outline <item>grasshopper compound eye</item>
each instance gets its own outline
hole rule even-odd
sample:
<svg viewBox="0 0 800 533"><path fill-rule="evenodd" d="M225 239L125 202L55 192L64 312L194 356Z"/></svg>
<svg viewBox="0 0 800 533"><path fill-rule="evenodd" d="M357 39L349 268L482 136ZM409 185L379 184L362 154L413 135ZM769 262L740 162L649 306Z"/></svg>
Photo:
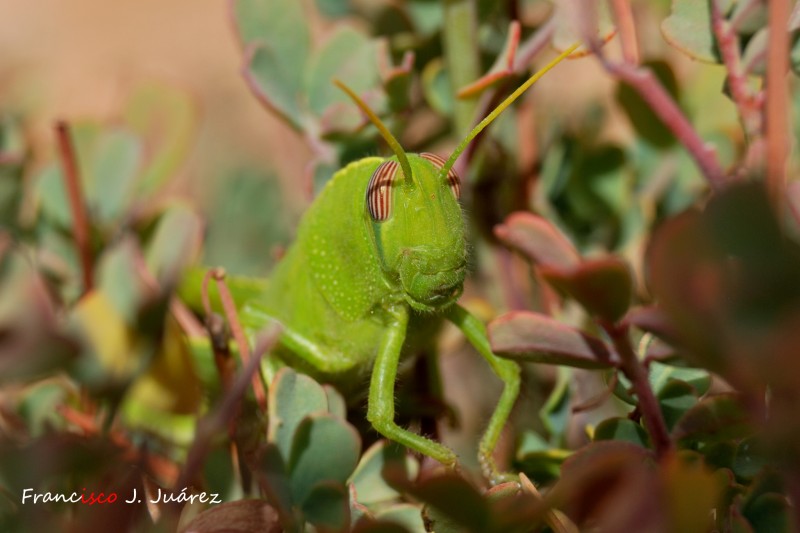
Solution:
<svg viewBox="0 0 800 533"><path fill-rule="evenodd" d="M378 166L372 175L367 188L366 197L366 201L369 212L374 221L383 221L389 218L391 211L392 185L397 175L400 165L397 161L386 161Z"/></svg>
<svg viewBox="0 0 800 533"><path fill-rule="evenodd" d="M453 168L449 168L447 174L447 180L451 190L458 200L460 197L460 178ZM424 158L432 163L440 169L442 169L446 162L442 157L431 153L420 153L420 157Z"/></svg>

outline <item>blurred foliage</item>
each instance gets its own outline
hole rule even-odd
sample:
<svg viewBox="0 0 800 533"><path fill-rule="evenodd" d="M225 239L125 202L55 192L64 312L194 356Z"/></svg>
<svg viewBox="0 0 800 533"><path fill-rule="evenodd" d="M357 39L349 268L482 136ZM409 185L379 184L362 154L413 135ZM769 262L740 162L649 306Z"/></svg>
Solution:
<svg viewBox="0 0 800 533"><path fill-rule="evenodd" d="M183 303L173 296L191 264L221 265L238 274L265 275L290 243L295 223L270 169L241 167L229 171L199 208L170 189L195 143L197 111L188 95L161 85L146 85L131 94L113 122L75 121L68 128L78 161L79 188L88 219L88 249L80 251L62 154L31 142L25 118L0 110L0 531L356 531L361 532L550 531L796 531L800 458L798 338L800 325L800 192L797 183L800 100L797 77L790 78L794 152L787 165L790 186L769 197L757 159L759 143L743 129L707 1L613 2L631 5L643 57L638 67L651 71L705 143L713 146L732 185L711 191L681 138L637 88L612 76L608 94L591 93L587 104L513 107L461 157L465 210L472 233L474 272L463 301L487 318L494 352L524 363L527 382L501 463L520 480L491 487L468 467L448 473L377 437L364 421L363 396L348 397L287 367L269 382L266 412L243 381L244 365L221 317L193 316L201 298ZM340 78L361 95L409 151L448 152L472 125L526 77L544 44L562 48L582 34L578 23L593 20L565 3L540 0L315 0L232 0L232 15L242 52L244 80L257 100L308 143L312 159L294 183L312 197L337 169L363 156L388 153L376 132L331 80ZM484 374L456 354L464 349L444 330L439 345L442 375L410 364L398 390L398 419L459 446L455 434L472 443L460 455L472 454L485 406L496 400ZM717 1L749 91L763 102L768 38L768 2L761 0ZM22 501L24 490L85 498L118 495L115 504ZM800 73L800 9L796 2L789 20L791 69ZM612 15L603 1L597 31L613 47ZM459 100L462 79L479 81ZM173 502L147 502L163 492L175 495ZM212 350L203 337L205 319L214 336ZM654 420L662 423L666 443L653 428ZM704 61L688 68L683 56ZM593 85L588 76L569 83ZM466 388L467 404L455 403Z"/></svg>

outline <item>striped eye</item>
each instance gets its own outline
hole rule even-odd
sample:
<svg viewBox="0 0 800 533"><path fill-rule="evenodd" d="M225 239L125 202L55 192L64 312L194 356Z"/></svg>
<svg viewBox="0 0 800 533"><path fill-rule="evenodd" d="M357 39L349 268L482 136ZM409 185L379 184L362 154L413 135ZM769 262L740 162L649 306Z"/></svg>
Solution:
<svg viewBox="0 0 800 533"><path fill-rule="evenodd" d="M453 168L450 168L447 175L448 183L453 193L458 200L460 197L460 178ZM429 153L421 153L419 156L429 161L441 169L445 164L445 160L437 155Z"/></svg>
<svg viewBox="0 0 800 533"><path fill-rule="evenodd" d="M369 212L372 218L376 221L383 221L389 218L391 211L391 201L392 185L399 169L399 163L395 161L387 161L379 165L374 172L368 184L366 195L366 200Z"/></svg>

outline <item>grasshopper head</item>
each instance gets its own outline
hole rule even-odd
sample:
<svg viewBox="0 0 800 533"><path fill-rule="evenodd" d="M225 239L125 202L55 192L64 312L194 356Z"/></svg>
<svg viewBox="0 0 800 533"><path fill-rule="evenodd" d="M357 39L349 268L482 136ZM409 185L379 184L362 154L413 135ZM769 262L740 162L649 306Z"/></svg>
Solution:
<svg viewBox="0 0 800 533"><path fill-rule="evenodd" d="M397 280L407 302L418 311L434 311L454 303L461 294L466 271L466 245L464 221L459 203L460 183L454 172L442 177L440 171L444 161L433 154L409 154L407 158L413 177L413 183L406 179L398 161L392 158L382 163L374 172L367 188L365 199L367 216L372 224L376 248L384 270L390 279Z"/></svg>
<svg viewBox="0 0 800 533"><path fill-rule="evenodd" d="M460 182L453 169L455 162L471 141L547 71L578 48L576 43L532 76L503 101L471 130L446 161L431 154L406 154L397 140L369 107L350 89L338 80L333 82L347 93L378 129L396 156L378 165L368 184L365 199L365 215L371 223L376 247L382 267L388 278L397 281L406 301L415 309L422 311L434 311L454 303L461 294L466 270L466 247L464 222L458 200L460 193Z"/></svg>

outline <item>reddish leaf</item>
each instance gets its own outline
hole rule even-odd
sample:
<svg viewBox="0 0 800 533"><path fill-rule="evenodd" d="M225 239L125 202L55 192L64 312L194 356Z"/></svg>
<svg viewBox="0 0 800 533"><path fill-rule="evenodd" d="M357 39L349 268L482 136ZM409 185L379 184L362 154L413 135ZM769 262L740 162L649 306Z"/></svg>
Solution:
<svg viewBox="0 0 800 533"><path fill-rule="evenodd" d="M182 529L181 533L230 533L258 531L271 532L277 532L282 531L276 511L264 500L240 500L216 505L201 513Z"/></svg>
<svg viewBox="0 0 800 533"><path fill-rule="evenodd" d="M587 530L589 524L602 531L665 531L663 504L659 497L659 481L653 453L633 443L618 441L602 441L589 444L576 452L562 464L562 477L548 493L548 498L557 506L567 512L582 530Z"/></svg>
<svg viewBox="0 0 800 533"><path fill-rule="evenodd" d="M566 272L561 269L545 268L541 270L545 279L577 301L590 313L612 322L616 322L624 316L630 304L633 290L633 282L630 268L626 262L614 257L606 258L583 262L570 272Z"/></svg>
<svg viewBox="0 0 800 533"><path fill-rule="evenodd" d="M568 271L580 265L580 256L568 239L549 222L542 218L527 212L517 212L510 215L503 224L496 226L494 230L495 234L499 240L508 246L517 250L533 263L555 270Z"/></svg>
<svg viewBox="0 0 800 533"><path fill-rule="evenodd" d="M754 429L743 404L737 395L725 393L706 398L685 413L677 422L672 432L673 439L678 440L712 442L731 439L737 439L754 434Z"/></svg>
<svg viewBox="0 0 800 533"><path fill-rule="evenodd" d="M615 366L610 350L603 341L576 329L566 326L547 316L531 312L522 311L509 313L493 321L489 327L489 336L493 351L500 356L512 359L548 364L552 364L583 368L609 368Z"/></svg>
<svg viewBox="0 0 800 533"><path fill-rule="evenodd" d="M630 310L625 317L624 321L627 325L636 327L641 330L652 334L668 342L674 342L678 338L678 334L670 321L668 316L659 308L655 306L648 306L646 307L636 307Z"/></svg>

